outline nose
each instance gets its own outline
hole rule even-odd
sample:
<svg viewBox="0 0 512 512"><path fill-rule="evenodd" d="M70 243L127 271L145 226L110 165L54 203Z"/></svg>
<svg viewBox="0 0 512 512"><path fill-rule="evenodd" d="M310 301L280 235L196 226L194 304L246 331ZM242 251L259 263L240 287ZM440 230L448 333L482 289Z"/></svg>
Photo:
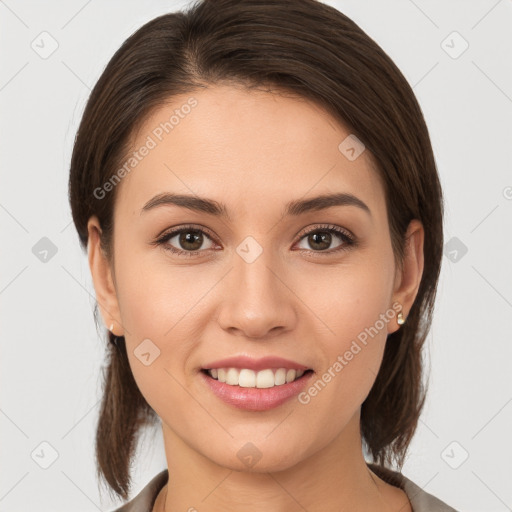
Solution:
<svg viewBox="0 0 512 512"><path fill-rule="evenodd" d="M294 328L298 317L297 312L300 301L293 293L290 273L272 258L271 251L265 251L254 261L249 263L235 253L234 266L224 280L220 293L221 301L217 318L221 328L232 334L250 338L266 338L275 336Z"/></svg>

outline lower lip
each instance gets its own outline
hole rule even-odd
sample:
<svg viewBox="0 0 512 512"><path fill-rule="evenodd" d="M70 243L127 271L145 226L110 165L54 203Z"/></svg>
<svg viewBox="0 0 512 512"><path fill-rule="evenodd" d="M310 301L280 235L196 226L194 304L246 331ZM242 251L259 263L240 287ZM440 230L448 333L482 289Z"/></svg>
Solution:
<svg viewBox="0 0 512 512"><path fill-rule="evenodd" d="M282 404L300 393L303 388L308 384L313 372L306 373L301 377L293 382L268 388L247 388L229 385L212 378L204 372L200 371L201 376L216 396L228 404L244 410L259 411L269 410Z"/></svg>

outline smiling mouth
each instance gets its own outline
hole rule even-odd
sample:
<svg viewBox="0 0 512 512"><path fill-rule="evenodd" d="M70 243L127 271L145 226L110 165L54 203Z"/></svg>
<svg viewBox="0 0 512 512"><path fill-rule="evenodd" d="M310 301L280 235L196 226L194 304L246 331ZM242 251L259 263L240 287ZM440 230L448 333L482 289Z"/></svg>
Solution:
<svg viewBox="0 0 512 512"><path fill-rule="evenodd" d="M300 370L281 368L271 368L255 371L250 369L229 367L231 368L202 369L201 371L213 379L231 386L247 388L255 388L262 389L280 386L296 381L313 372L313 369Z"/></svg>

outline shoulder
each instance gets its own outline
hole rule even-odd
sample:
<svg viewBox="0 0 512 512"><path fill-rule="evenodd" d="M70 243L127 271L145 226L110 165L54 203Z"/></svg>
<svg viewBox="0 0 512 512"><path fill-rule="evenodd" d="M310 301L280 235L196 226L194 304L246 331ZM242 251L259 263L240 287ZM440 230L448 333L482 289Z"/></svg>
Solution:
<svg viewBox="0 0 512 512"><path fill-rule="evenodd" d="M405 493L410 501L413 512L456 512L458 511L436 497L428 493L411 480L400 473L385 467L373 464L367 464L369 468L383 480L402 489Z"/></svg>
<svg viewBox="0 0 512 512"><path fill-rule="evenodd" d="M152 509L157 496L160 491L168 481L168 470L166 469L159 473L131 500L113 511L111 512L152 512Z"/></svg>

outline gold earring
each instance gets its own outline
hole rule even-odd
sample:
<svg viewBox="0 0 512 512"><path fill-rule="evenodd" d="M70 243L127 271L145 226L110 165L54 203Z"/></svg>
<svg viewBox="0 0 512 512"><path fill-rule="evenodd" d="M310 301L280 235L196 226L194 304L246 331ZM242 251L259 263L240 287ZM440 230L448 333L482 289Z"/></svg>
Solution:
<svg viewBox="0 0 512 512"><path fill-rule="evenodd" d="M115 323L112 323L109 328L110 331L113 332L114 324Z"/></svg>
<svg viewBox="0 0 512 512"><path fill-rule="evenodd" d="M403 325L405 323L405 319L404 319L402 311L400 311L397 316L397 321L398 325Z"/></svg>

